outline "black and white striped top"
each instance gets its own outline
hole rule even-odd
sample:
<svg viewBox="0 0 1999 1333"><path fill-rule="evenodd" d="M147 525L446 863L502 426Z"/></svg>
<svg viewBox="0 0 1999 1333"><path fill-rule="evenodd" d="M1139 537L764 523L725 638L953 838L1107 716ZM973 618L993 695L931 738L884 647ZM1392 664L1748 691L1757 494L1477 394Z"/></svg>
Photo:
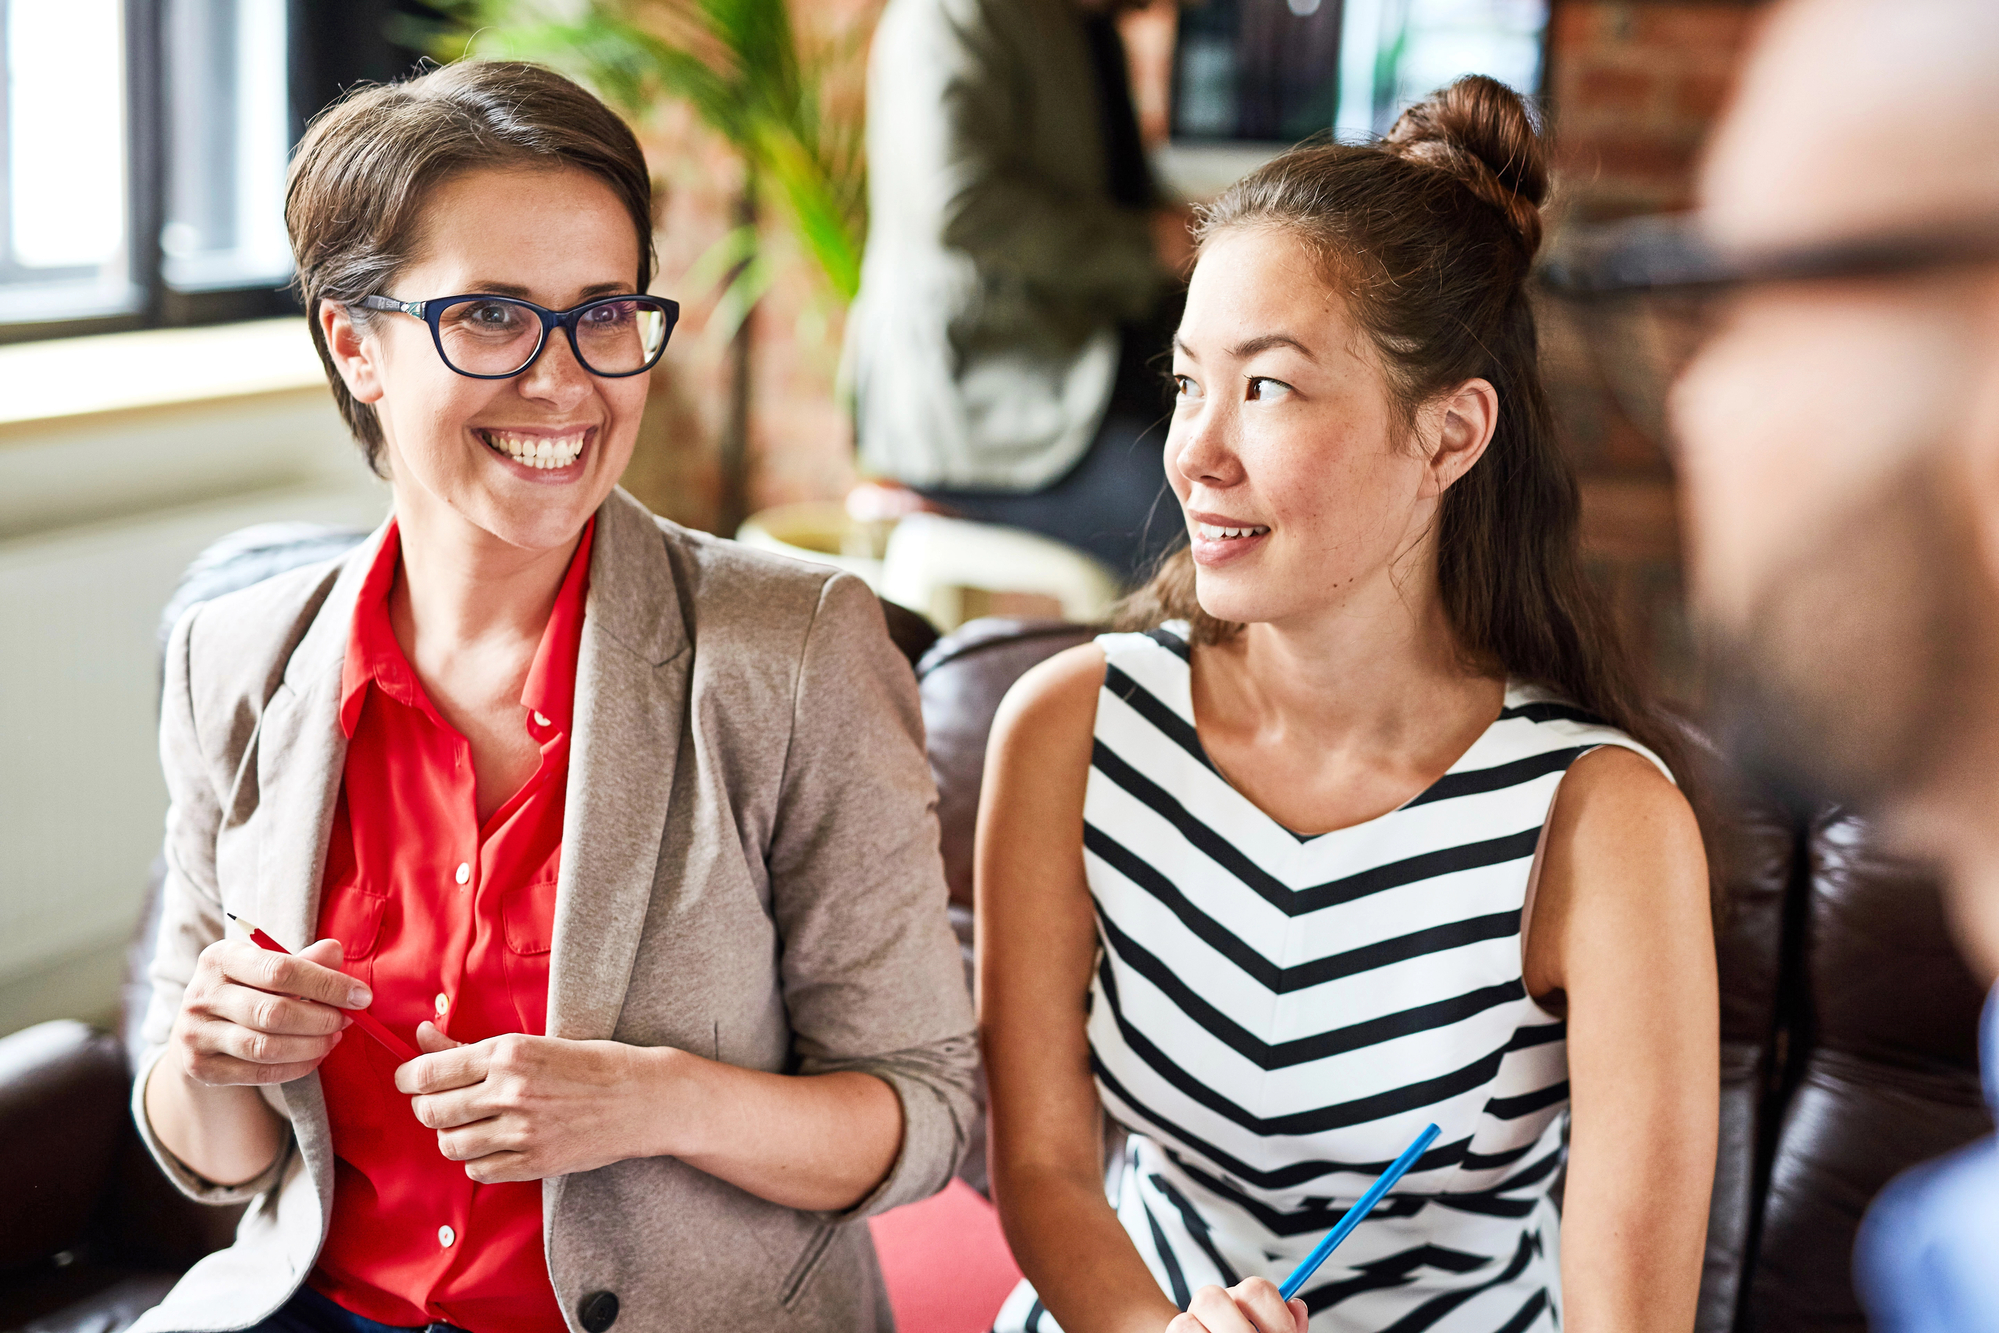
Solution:
<svg viewBox="0 0 1999 1333"><path fill-rule="evenodd" d="M1195 735L1183 625L1148 632L1100 637L1107 658L1085 803L1085 863L1102 945L1086 1028L1101 1100L1132 1134L1116 1196L1120 1215L1166 1291L1183 1305L1194 1286L1262 1274L1278 1281L1429 1121L1442 1126L1441 1138L1304 1290L1316 1330L1427 1329L1485 1333L1559 1327L1558 1230L1548 1190L1561 1164L1568 1095L1564 1026L1524 992L1520 918L1541 831L1563 773L1578 756L1608 743L1653 756L1622 733L1535 689L1509 684L1500 716L1440 780L1396 810L1358 825L1307 838L1281 826L1223 779ZM996 1325L1051 1333L1055 1325L1023 1283Z"/></svg>

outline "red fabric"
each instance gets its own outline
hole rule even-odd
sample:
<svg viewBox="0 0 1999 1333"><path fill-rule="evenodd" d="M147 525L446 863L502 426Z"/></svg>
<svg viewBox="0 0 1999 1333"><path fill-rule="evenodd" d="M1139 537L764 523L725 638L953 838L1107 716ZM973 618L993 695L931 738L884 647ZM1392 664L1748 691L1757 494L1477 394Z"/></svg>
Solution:
<svg viewBox="0 0 1999 1333"><path fill-rule="evenodd" d="M961 1180L954 1179L940 1195L872 1217L870 1225L898 1333L983 1333L990 1329L1003 1303L1022 1277L1006 1242L994 1208Z"/></svg>
<svg viewBox="0 0 1999 1333"><path fill-rule="evenodd" d="M467 1043L510 1032L543 1035L572 712L594 520L578 543L521 695L527 731L541 749L539 770L480 826L470 746L426 697L391 627L388 599L400 569L400 535L393 523L361 588L344 663L340 718L349 746L329 850L317 936L341 939L348 972L373 987L373 1014L414 1045L417 1024L430 1018L451 1038ZM488 1333L560 1333L564 1326L543 1255L540 1183L475 1184L438 1150L435 1132L422 1126L393 1082L395 1059L352 1030L320 1066L336 1159L332 1224L310 1284L352 1313L399 1327L443 1321Z"/></svg>

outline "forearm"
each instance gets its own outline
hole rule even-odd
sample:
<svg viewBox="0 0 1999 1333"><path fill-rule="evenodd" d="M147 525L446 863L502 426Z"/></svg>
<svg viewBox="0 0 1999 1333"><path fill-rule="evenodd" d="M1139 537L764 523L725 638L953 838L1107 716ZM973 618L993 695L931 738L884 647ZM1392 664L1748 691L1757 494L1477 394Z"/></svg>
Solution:
<svg viewBox="0 0 1999 1333"><path fill-rule="evenodd" d="M993 1181L996 1202L1009 1244L1024 1274L1067 1333L1160 1333L1178 1312L1140 1256L1105 1197L1101 1180L1052 1169L1008 1168L996 1160Z"/></svg>
<svg viewBox="0 0 1999 1333"><path fill-rule="evenodd" d="M192 1081L171 1054L156 1062L148 1076L144 1102L147 1121L162 1145L193 1172L225 1188L253 1180L267 1169L284 1146L288 1126L252 1085L209 1086Z"/></svg>
<svg viewBox="0 0 1999 1333"><path fill-rule="evenodd" d="M899 1097L885 1081L868 1074L848 1071L806 1076L789 1076L739 1068L679 1050L647 1051L664 1097L653 1105L671 1108L656 1120L656 1155L670 1155L771 1202L808 1211L842 1211L860 1202L886 1178L900 1151L904 1125Z"/></svg>
<svg viewBox="0 0 1999 1333"><path fill-rule="evenodd" d="M1589 1123L1578 1113L1573 1131L1569 1175L1564 1198L1562 1259L1565 1326L1579 1333L1678 1333L1692 1326L1698 1297L1715 1156L1716 1128L1715 1092L1710 1082L1690 1096L1665 1087L1655 1089L1656 1115L1629 1112L1630 1125Z"/></svg>

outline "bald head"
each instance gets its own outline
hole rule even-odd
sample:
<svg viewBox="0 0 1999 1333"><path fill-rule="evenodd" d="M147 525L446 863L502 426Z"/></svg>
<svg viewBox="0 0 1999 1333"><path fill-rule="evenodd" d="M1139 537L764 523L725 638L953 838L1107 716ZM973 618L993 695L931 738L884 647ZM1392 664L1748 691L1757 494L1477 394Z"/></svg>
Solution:
<svg viewBox="0 0 1999 1333"><path fill-rule="evenodd" d="M1699 184L1701 205L1715 236L1727 242L1759 246L1877 235L1999 219L1999 6L1994 0L1789 0L1774 10L1707 158Z"/></svg>

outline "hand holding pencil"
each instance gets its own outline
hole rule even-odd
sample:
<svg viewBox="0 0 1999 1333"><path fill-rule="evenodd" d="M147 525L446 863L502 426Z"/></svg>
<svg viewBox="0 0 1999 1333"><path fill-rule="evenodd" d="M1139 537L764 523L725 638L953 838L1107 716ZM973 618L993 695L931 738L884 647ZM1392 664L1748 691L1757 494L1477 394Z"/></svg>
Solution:
<svg viewBox="0 0 1999 1333"><path fill-rule="evenodd" d="M297 1079L317 1067L373 998L365 985L339 971L343 955L338 940L319 940L295 954L272 951L252 941L223 938L204 950L186 989L171 1044L187 1077L207 1086L275 1084Z"/></svg>

